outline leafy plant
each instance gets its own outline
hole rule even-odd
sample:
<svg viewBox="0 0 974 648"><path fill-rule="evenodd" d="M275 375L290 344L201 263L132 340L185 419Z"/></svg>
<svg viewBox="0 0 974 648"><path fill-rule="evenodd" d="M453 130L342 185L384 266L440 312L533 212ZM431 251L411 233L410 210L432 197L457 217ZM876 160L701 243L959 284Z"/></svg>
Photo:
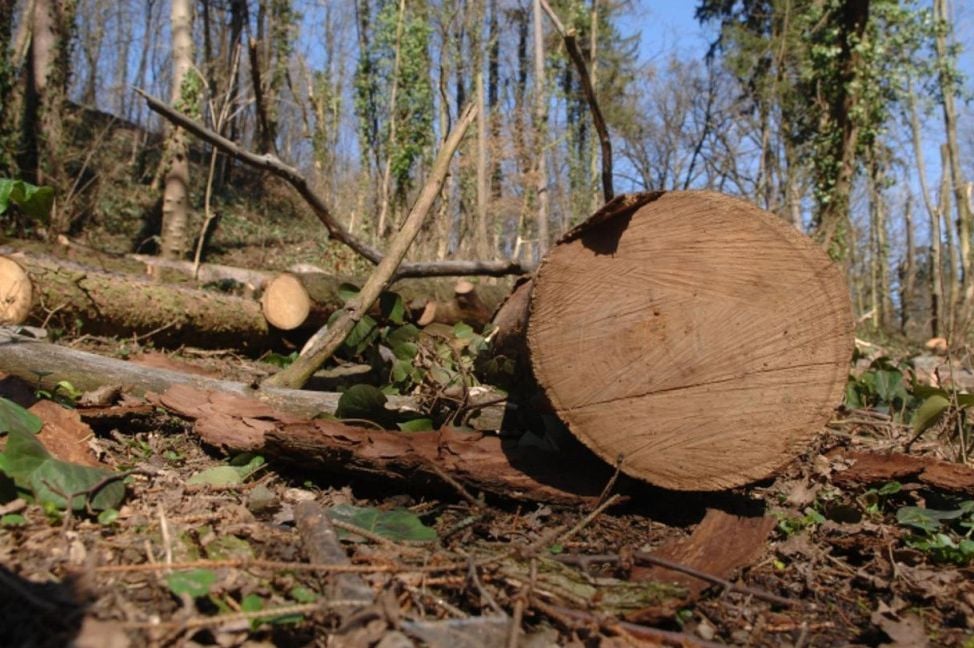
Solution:
<svg viewBox="0 0 974 648"><path fill-rule="evenodd" d="M0 455L0 471L12 482L20 496L31 497L43 506L56 510L68 508L79 512L88 508L99 511L118 507L124 498L125 488L120 475L104 469L70 463L54 458L35 436L42 426L40 419L8 400L0 397L0 433L7 432L6 448Z"/></svg>
<svg viewBox="0 0 974 648"><path fill-rule="evenodd" d="M362 507L346 504L342 504L332 507L328 512L329 517L335 520L339 520L395 541L431 541L436 539L437 535L435 530L424 525L416 515L407 510L399 509L385 511L372 507ZM346 538L355 535L339 528L339 536Z"/></svg>
<svg viewBox="0 0 974 648"><path fill-rule="evenodd" d="M908 390L903 369L892 362L889 358L881 357L873 361L868 369L858 377L850 376L846 386L845 405L852 409L870 408L896 416L902 415L913 400Z"/></svg>
<svg viewBox="0 0 974 648"><path fill-rule="evenodd" d="M898 509L896 516L898 524L914 529L913 534L905 540L907 545L924 552L936 561L965 565L974 560L974 506L974 500L967 500L959 503L956 509L941 510L912 506L905 506Z"/></svg>
<svg viewBox="0 0 974 648"><path fill-rule="evenodd" d="M46 186L38 186L19 180L0 178L0 216L4 213L13 205L31 219L42 220L48 217L53 206L54 194L53 188Z"/></svg>

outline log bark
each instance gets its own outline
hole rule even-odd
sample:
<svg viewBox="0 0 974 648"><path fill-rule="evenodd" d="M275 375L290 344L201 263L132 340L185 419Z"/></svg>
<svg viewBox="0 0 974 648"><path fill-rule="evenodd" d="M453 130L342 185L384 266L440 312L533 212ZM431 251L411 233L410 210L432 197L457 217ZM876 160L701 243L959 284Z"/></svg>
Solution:
<svg viewBox="0 0 974 648"><path fill-rule="evenodd" d="M8 247L0 247L0 252L22 265L30 276L35 293L32 317L42 323L53 313L55 317L67 316L70 323L80 322L82 330L91 333L119 336L150 335L154 343L238 348L251 353L280 345L280 334L270 329L256 301L215 292L155 283L139 277L104 271L39 253L24 254Z"/></svg>
<svg viewBox="0 0 974 648"><path fill-rule="evenodd" d="M556 412L577 438L610 464L622 458L621 471L656 485L677 490L713 490L734 487L765 478L799 454L824 425L841 400L853 345L853 327L849 295L843 276L821 249L780 219L741 200L710 192L671 192L618 197L581 227L569 232L545 258L533 280L527 337L533 374Z"/></svg>

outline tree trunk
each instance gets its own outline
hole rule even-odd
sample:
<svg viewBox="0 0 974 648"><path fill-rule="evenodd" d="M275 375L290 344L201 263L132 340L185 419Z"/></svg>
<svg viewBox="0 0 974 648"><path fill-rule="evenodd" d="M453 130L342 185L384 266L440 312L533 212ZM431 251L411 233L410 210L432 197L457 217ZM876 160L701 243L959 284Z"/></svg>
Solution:
<svg viewBox="0 0 974 648"><path fill-rule="evenodd" d="M189 168L187 136L184 130L174 126L171 130L167 147L168 167L165 174L162 211L163 215L160 252L162 257L168 259L179 259L185 256L189 246L188 234L189 216L188 194L189 186ZM172 49L172 66L173 70L171 92L173 105L180 106L184 101L183 90L184 82L193 64L193 42L192 38L193 4L190 0L172 0L171 9Z"/></svg>
<svg viewBox="0 0 974 648"><path fill-rule="evenodd" d="M547 249L549 238L549 201L547 169L547 120L548 116L544 50L544 35L542 10L540 0L533 0L534 58L534 126L535 138L536 200L537 246L539 259Z"/></svg>
<svg viewBox="0 0 974 648"><path fill-rule="evenodd" d="M957 134L957 118L954 97L957 89L949 71L954 67L955 61L951 61L947 41L951 28L945 0L933 0L934 15L938 27L935 40L936 46L946 141L945 167L949 168L950 180L956 208L959 261L963 294L963 310L966 315L974 306L974 261L971 257L972 216L969 204L965 195L965 183L960 164L960 151Z"/></svg>
<svg viewBox="0 0 974 648"><path fill-rule="evenodd" d="M534 375L554 409L578 439L612 465L621 459L621 471L656 485L677 490L708 490L734 487L766 477L798 455L829 420L844 391L854 334L848 292L843 276L822 251L780 219L741 200L709 192L673 192L620 197L579 228L571 231L545 258L534 279L527 338Z"/></svg>
<svg viewBox="0 0 974 648"><path fill-rule="evenodd" d="M477 127L476 186L476 216L474 228L475 240L474 250L477 257L483 259L494 258L489 249L488 236L488 210L489 188L488 165L488 123L490 116L487 110L484 77L484 44L482 36L482 11L477 11L477 35L473 40L475 68L474 74L475 96L478 108Z"/></svg>
<svg viewBox="0 0 974 648"><path fill-rule="evenodd" d="M829 126L840 134L828 152L837 169L833 175L830 171L827 178L834 181L828 191L828 199L820 208L817 234L824 247L835 258L844 258L853 242L849 240L850 231L849 208L853 178L856 168L856 154L860 130L856 114L861 92L857 84L861 55L856 47L862 40L869 17L869 0L846 0L838 18L840 25L840 52L839 56L840 76L837 95L828 108Z"/></svg>
<svg viewBox="0 0 974 648"><path fill-rule="evenodd" d="M916 255L914 237L914 228L912 212L913 204L912 200L908 196L904 209L905 255L899 278L900 290L900 334L909 335L908 329L911 321L910 313L914 306L916 278Z"/></svg>

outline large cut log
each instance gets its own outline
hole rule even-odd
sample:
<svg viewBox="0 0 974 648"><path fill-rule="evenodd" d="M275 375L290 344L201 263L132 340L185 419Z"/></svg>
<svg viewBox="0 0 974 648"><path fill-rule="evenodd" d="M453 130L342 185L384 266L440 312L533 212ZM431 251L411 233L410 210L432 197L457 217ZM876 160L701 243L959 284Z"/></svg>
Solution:
<svg viewBox="0 0 974 648"><path fill-rule="evenodd" d="M52 314L71 323L79 322L85 332L122 336L151 334L154 343L230 347L253 351L265 349L280 343L280 337L266 322L256 301L216 292L152 282L140 277L105 271L39 253L25 254L8 247L0 247L0 253L14 260L28 272L34 288L33 319L42 323Z"/></svg>
<svg viewBox="0 0 974 648"><path fill-rule="evenodd" d="M819 247L780 219L741 200L710 192L671 192L619 197L582 226L568 233L546 256L533 280L527 338L534 375L554 409L576 437L611 464L620 459L622 472L657 485L681 491L731 488L766 477L800 453L825 424L841 399L854 342L849 294L843 276Z"/></svg>

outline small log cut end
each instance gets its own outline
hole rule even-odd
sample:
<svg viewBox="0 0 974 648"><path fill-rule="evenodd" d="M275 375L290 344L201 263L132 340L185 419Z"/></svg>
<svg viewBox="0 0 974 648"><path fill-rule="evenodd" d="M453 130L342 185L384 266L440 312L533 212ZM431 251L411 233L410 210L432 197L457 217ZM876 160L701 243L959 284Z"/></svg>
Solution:
<svg viewBox="0 0 974 648"><path fill-rule="evenodd" d="M33 293L32 285L29 276L22 266L12 259L0 256L0 325L18 325L26 321L32 305Z"/></svg>
<svg viewBox="0 0 974 648"><path fill-rule="evenodd" d="M550 251L534 279L527 337L535 376L555 410L577 437L610 464L622 458L622 472L659 486L677 490L719 490L766 478L800 453L828 420L842 396L854 339L850 301L844 277L817 245L777 217L741 200L710 192L670 192L639 201L577 231Z"/></svg>
<svg viewBox="0 0 974 648"><path fill-rule="evenodd" d="M277 276L266 285L261 301L262 312L269 323L278 329L287 331L296 329L306 321L311 310L311 298L299 278L289 273L284 273Z"/></svg>

